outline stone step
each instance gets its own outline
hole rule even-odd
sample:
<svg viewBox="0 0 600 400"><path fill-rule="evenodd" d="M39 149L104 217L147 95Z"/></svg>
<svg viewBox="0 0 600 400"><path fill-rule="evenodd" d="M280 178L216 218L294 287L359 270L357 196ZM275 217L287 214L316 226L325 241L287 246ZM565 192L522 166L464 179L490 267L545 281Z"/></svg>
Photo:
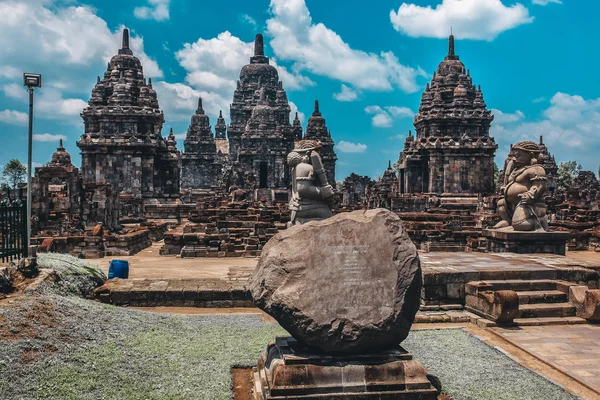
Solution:
<svg viewBox="0 0 600 400"><path fill-rule="evenodd" d="M515 318L513 322L517 326L532 326L555 325L565 325L584 324L589 323L585 319L577 317L544 317L542 318Z"/></svg>
<svg viewBox="0 0 600 400"><path fill-rule="evenodd" d="M568 301L568 297L567 294L559 290L537 290L535 291L518 291L517 294L519 298L519 303L523 305L525 304L546 303L564 303Z"/></svg>
<svg viewBox="0 0 600 400"><path fill-rule="evenodd" d="M533 318L556 317L570 317L576 315L576 308L569 303L538 303L536 304L520 304L517 318Z"/></svg>
<svg viewBox="0 0 600 400"><path fill-rule="evenodd" d="M518 292L521 291L536 291L557 290L557 282L553 280L546 279L542 280L520 280L485 280L485 282L493 286L493 290L513 290Z"/></svg>

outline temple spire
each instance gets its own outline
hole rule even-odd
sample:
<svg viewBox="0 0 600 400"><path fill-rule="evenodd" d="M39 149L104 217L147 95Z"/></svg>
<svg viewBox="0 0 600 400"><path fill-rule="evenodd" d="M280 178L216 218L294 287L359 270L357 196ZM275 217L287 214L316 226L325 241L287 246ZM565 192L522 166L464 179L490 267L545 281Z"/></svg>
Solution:
<svg viewBox="0 0 600 400"><path fill-rule="evenodd" d="M128 28L124 28L122 38L122 46L120 50L119 49L119 54L125 54L132 55L133 53L130 48L130 39L129 30Z"/></svg>
<svg viewBox="0 0 600 400"><path fill-rule="evenodd" d="M543 137L544 136L540 135L539 142L540 145L543 145Z"/></svg>
<svg viewBox="0 0 600 400"><path fill-rule="evenodd" d="M198 103L197 114L204 114L203 106L202 102L202 98L200 97L199 96Z"/></svg>
<svg viewBox="0 0 600 400"><path fill-rule="evenodd" d="M58 149L60 150L64 150L63 144L63 140L62 137L59 141L59 147Z"/></svg>
<svg viewBox="0 0 600 400"><path fill-rule="evenodd" d="M319 105L318 100L315 100L314 106L314 110L313 114L315 115L319 115L320 113L319 109Z"/></svg>
<svg viewBox="0 0 600 400"><path fill-rule="evenodd" d="M392 169L391 162L391 160L388 160L388 169Z"/></svg>
<svg viewBox="0 0 600 400"><path fill-rule="evenodd" d="M220 110L219 114L219 118L223 118L222 114L222 110Z"/></svg>
<svg viewBox="0 0 600 400"><path fill-rule="evenodd" d="M262 34L257 34L255 38L254 47L254 56L264 56L264 43Z"/></svg>
<svg viewBox="0 0 600 400"><path fill-rule="evenodd" d="M448 56L455 56L455 48L454 37L452 33L451 33L449 37L449 43L448 52Z"/></svg>
<svg viewBox="0 0 600 400"><path fill-rule="evenodd" d="M129 31L126 27L123 31L122 46L122 48L127 49L129 49Z"/></svg>

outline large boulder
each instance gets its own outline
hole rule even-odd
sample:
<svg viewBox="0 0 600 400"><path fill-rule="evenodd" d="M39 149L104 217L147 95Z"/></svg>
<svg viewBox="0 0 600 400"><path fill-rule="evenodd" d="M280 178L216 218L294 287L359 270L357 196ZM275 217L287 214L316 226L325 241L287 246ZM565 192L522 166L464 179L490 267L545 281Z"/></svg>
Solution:
<svg viewBox="0 0 600 400"><path fill-rule="evenodd" d="M328 353L366 353L395 347L407 337L420 303L422 280L420 263L416 249L397 215L385 209L340 213L325 220L294 226L275 235L266 245L250 283L252 295L257 306L272 316L300 342Z"/></svg>

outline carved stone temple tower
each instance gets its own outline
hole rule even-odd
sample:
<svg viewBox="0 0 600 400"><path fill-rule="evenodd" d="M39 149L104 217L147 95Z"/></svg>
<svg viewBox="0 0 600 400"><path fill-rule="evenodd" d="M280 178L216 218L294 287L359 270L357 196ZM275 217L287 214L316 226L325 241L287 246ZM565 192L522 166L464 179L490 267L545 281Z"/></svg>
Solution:
<svg viewBox="0 0 600 400"><path fill-rule="evenodd" d="M400 186L400 193L477 194L494 193L494 155L497 145L493 138L488 135L493 116L486 107L480 87L473 85L469 72L454 51L454 37L450 34L448 54L438 67L431 82L424 91L418 113L414 119L416 137L409 133L399 158Z"/></svg>
<svg viewBox="0 0 600 400"><path fill-rule="evenodd" d="M222 166L222 158L217 155L217 148L208 117L204 112L201 97L198 102L198 107L195 114L192 118L184 143L184 151L182 155L182 174L181 183L182 189L208 189L215 188L220 177Z"/></svg>
<svg viewBox="0 0 600 400"><path fill-rule="evenodd" d="M230 123L228 130L230 160L235 171L229 175L238 177L230 178L226 185L235 184L251 191L255 189L270 189L287 190L289 183L289 174L286 162L287 154L293 149L294 139L291 125L289 121L290 109L286 93L279 78L276 68L269 64L269 58L264 56L263 36L259 34L255 37L254 52L249 64L242 67L230 110Z"/></svg>
<svg viewBox="0 0 600 400"><path fill-rule="evenodd" d="M81 208L81 192L79 174L79 170L72 164L70 155L63 146L62 138L59 145L50 162L44 166L35 168L35 175L32 180L32 212L38 219L32 224L35 231L46 228L64 230L64 223L69 227L70 217L75 220L80 216ZM68 231L60 233L68 233Z"/></svg>
<svg viewBox="0 0 600 400"><path fill-rule="evenodd" d="M334 142L328 129L324 117L320 114L318 100L316 100L313 113L309 119L304 139L309 140L317 140L321 142L322 146L320 153L326 173L328 182L331 185L335 188L335 166L337 159L334 149Z"/></svg>
<svg viewBox="0 0 600 400"><path fill-rule="evenodd" d="M85 131L77 144L81 151L83 188L87 206L93 210L88 224L108 221L107 210L97 210L101 207L112 208L117 217L143 218L143 204L176 202L179 196L179 153L174 147L174 137L170 145L161 134L164 118L150 79L146 82L140 61L129 48L129 30L124 29L122 47L110 61L102 80L99 76L88 105L81 114L85 125ZM113 205L118 207L104 206L107 201Z"/></svg>

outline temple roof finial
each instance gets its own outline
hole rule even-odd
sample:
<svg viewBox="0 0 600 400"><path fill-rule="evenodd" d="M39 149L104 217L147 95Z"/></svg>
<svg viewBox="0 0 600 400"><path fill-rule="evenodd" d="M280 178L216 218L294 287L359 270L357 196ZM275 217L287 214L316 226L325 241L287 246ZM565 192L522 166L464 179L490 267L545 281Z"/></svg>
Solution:
<svg viewBox="0 0 600 400"><path fill-rule="evenodd" d="M255 38L254 45L254 56L264 56L264 43L262 34L257 34Z"/></svg>
<svg viewBox="0 0 600 400"><path fill-rule="evenodd" d="M59 141L59 149L64 150L63 144L63 140L62 137Z"/></svg>
<svg viewBox="0 0 600 400"><path fill-rule="evenodd" d="M543 145L543 137L544 136L540 135L539 142L540 145Z"/></svg>
<svg viewBox="0 0 600 400"><path fill-rule="evenodd" d="M204 114L203 106L202 102L202 98L200 96L198 99L198 103L197 114Z"/></svg>
<svg viewBox="0 0 600 400"><path fill-rule="evenodd" d="M298 113L296 110L295 115L295 119L298 119Z"/></svg>
<svg viewBox="0 0 600 400"><path fill-rule="evenodd" d="M391 162L391 160L388 160L388 169L392 169Z"/></svg>
<svg viewBox="0 0 600 400"><path fill-rule="evenodd" d="M124 28L122 36L122 46L118 53L121 54L125 54L132 55L133 53L130 48L130 39L129 30L128 28Z"/></svg>
<svg viewBox="0 0 600 400"><path fill-rule="evenodd" d="M315 100L314 107L314 114L318 114L320 113L319 109L319 105L318 100Z"/></svg>
<svg viewBox="0 0 600 400"><path fill-rule="evenodd" d="M220 110L219 114L219 118L223 118L222 114L222 110Z"/></svg>
<svg viewBox="0 0 600 400"><path fill-rule="evenodd" d="M170 134L173 134L173 129L171 126L170 130Z"/></svg>
<svg viewBox="0 0 600 400"><path fill-rule="evenodd" d="M455 56L455 50L454 37L452 33L451 33L449 37L449 41L448 56Z"/></svg>
<svg viewBox="0 0 600 400"><path fill-rule="evenodd" d="M129 32L128 28L125 28L123 31L122 44L122 48L127 49L129 49Z"/></svg>

